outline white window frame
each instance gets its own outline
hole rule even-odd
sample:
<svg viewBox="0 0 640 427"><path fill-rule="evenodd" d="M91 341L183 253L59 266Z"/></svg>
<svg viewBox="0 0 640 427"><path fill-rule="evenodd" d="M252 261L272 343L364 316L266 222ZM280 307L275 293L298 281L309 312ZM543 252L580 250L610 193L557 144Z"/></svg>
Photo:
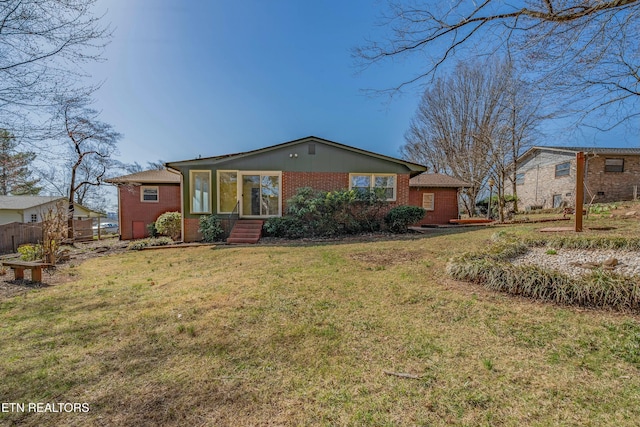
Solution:
<svg viewBox="0 0 640 427"><path fill-rule="evenodd" d="M516 176L516 182L515 180L516 185L524 185L525 183L525 173L517 173Z"/></svg>
<svg viewBox="0 0 640 427"><path fill-rule="evenodd" d="M146 186L146 185L140 187L140 201L143 203L158 203L159 201L159 186ZM156 199L154 200L146 200L144 197L144 191L146 190L155 190L156 194Z"/></svg>
<svg viewBox="0 0 640 427"><path fill-rule="evenodd" d="M434 211L435 209L435 193L423 193L422 196L422 207L427 211ZM427 201L430 197L430 203L427 203Z"/></svg>
<svg viewBox="0 0 640 427"><path fill-rule="evenodd" d="M211 214L212 197L211 192L212 192L211 177L211 170L189 170L189 191L190 213L193 214ZM195 188L194 174L206 173L208 175L209 191L208 204L203 211L194 211L193 204L193 200Z"/></svg>
<svg viewBox="0 0 640 427"><path fill-rule="evenodd" d="M352 190L352 178L355 176L369 176L369 188L372 192L375 188L375 181L376 177L393 177L393 197L384 200L390 202L396 202L397 198L398 175L391 173L349 173L349 190ZM383 187L386 188L391 188L389 187Z"/></svg>
<svg viewBox="0 0 640 427"><path fill-rule="evenodd" d="M563 162L555 165L555 178L559 178L568 177L571 175L571 162L567 161L568 162ZM564 166L560 169L561 173L562 174L558 174L559 166ZM569 165L565 168L564 165Z"/></svg>
<svg viewBox="0 0 640 427"><path fill-rule="evenodd" d="M248 175L252 175L254 176L259 175L262 180L263 176L278 176L278 197L279 201L278 206L278 213L273 215L247 215L243 212L243 206L239 206L239 210L242 214L242 218L258 218L281 217L282 213L283 200L282 199L283 190L282 171L267 171L239 170L237 175L238 195L241 195L243 191L243 176ZM240 205L244 202L240 199Z"/></svg>
<svg viewBox="0 0 640 427"><path fill-rule="evenodd" d="M33 223L37 223L38 221L38 215L36 214L31 214L30 217L30 222Z"/></svg>
<svg viewBox="0 0 640 427"><path fill-rule="evenodd" d="M217 207L217 214L230 214L233 212L225 212L221 211L221 202L220 179L220 173L236 173L236 205L240 199L237 194L241 194L241 188L239 188L240 174L239 170L217 170L216 175L216 185Z"/></svg>

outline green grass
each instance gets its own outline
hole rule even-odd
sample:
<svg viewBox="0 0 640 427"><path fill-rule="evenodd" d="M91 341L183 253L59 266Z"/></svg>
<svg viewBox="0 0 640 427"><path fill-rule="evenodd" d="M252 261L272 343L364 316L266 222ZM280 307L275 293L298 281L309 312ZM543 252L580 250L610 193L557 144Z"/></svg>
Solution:
<svg viewBox="0 0 640 427"><path fill-rule="evenodd" d="M635 425L640 417L640 324L637 316L543 304L487 291L479 286L449 279L444 265L453 256L487 247L495 228L489 228L378 242L300 246L264 246L212 249L208 247L133 252L91 260L73 268L75 281L42 289L1 301L0 398L2 402L88 402L91 410L87 414L0 413L0 424L38 425L342 425L347 426L488 425ZM520 236L533 236L529 225L507 230ZM411 374L419 379L385 375L385 371Z"/></svg>

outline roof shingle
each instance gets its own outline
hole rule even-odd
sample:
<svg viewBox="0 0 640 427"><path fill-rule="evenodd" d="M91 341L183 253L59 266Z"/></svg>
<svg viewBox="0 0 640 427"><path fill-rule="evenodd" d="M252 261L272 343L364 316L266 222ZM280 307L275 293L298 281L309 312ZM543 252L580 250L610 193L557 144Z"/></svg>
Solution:
<svg viewBox="0 0 640 427"><path fill-rule="evenodd" d="M430 187L453 188L457 188L470 187L470 184L456 178L447 175L435 173L423 173L410 179L410 187Z"/></svg>
<svg viewBox="0 0 640 427"><path fill-rule="evenodd" d="M149 170L112 178L105 180L107 182L115 184L149 184L154 183L161 184L159 183L180 184L181 176L180 174L166 170Z"/></svg>

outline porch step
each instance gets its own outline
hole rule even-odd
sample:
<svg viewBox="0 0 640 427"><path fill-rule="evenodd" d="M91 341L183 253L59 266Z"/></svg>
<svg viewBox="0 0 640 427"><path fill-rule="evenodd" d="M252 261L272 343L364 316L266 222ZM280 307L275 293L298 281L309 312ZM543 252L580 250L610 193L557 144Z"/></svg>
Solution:
<svg viewBox="0 0 640 427"><path fill-rule="evenodd" d="M258 242L262 235L262 228L265 221L259 220L238 220L235 225L226 241L232 244L244 243L247 244L254 244Z"/></svg>

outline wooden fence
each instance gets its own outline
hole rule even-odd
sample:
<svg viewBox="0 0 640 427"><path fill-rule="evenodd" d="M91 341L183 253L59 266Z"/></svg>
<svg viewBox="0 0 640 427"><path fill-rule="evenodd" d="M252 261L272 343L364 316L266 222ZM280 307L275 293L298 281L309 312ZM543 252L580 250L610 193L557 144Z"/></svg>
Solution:
<svg viewBox="0 0 640 427"><path fill-rule="evenodd" d="M24 223L14 222L8 224L0 225L0 254L11 253L15 253L20 245L30 243L42 242L42 226L38 223Z"/></svg>
<svg viewBox="0 0 640 427"><path fill-rule="evenodd" d="M26 244L42 243L43 237L42 227L40 223L24 223L14 222L8 224L0 225L0 254L13 253L17 252L17 248L21 245ZM86 220L74 220L75 241L89 241L93 239L93 232L92 228L93 220L89 219Z"/></svg>

